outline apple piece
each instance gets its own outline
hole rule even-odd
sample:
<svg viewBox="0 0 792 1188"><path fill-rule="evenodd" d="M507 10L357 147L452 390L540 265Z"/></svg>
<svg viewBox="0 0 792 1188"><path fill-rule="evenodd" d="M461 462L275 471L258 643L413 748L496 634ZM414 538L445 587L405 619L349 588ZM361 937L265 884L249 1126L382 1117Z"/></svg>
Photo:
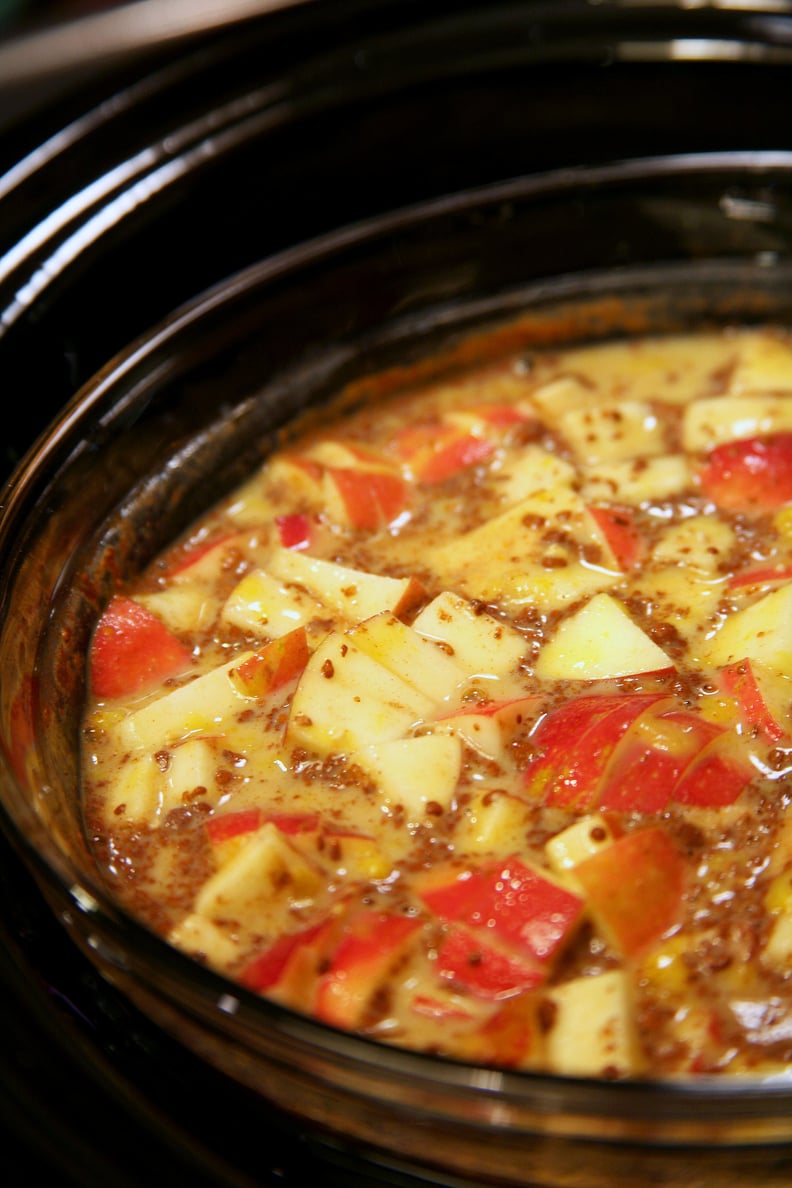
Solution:
<svg viewBox="0 0 792 1188"><path fill-rule="evenodd" d="M277 638L326 614L326 608L295 585L288 585L261 569L257 568L246 574L234 588L225 603L221 612L221 620L246 632L269 638Z"/></svg>
<svg viewBox="0 0 792 1188"><path fill-rule="evenodd" d="M610 551L618 568L624 572L633 568L643 559L646 549L643 538L635 523L634 514L631 508L608 505L590 505L588 509L605 538Z"/></svg>
<svg viewBox="0 0 792 1188"><path fill-rule="evenodd" d="M504 757L507 748L518 730L527 733L529 724L535 720L543 704L543 697L530 695L510 698L504 700L475 703L468 708L464 706L438 719L438 727L453 731L472 749L488 758L498 761Z"/></svg>
<svg viewBox="0 0 792 1188"><path fill-rule="evenodd" d="M330 860L337 876L353 880L376 881L386 880L393 873L393 866L376 838L371 836L341 829L327 829L323 832L324 846L323 857Z"/></svg>
<svg viewBox="0 0 792 1188"><path fill-rule="evenodd" d="M527 641L517 630L486 612L467 599L449 591L444 591L422 609L413 622L413 629L424 637L443 643L453 658L468 674L501 677L514 671L527 651Z"/></svg>
<svg viewBox="0 0 792 1188"><path fill-rule="evenodd" d="M745 512L759 512L775 509L792 500L792 431L725 442L713 448L699 474L699 482L703 493L720 508ZM790 411L786 428L792 430L792 412Z"/></svg>
<svg viewBox="0 0 792 1188"><path fill-rule="evenodd" d="M613 462L628 458L647 457L664 453L666 448L664 429L651 402L622 399L564 410L556 419L556 425L581 463L590 465L605 461Z"/></svg>
<svg viewBox="0 0 792 1188"><path fill-rule="evenodd" d="M609 941L626 957L637 957L679 922L685 883L684 862L666 831L660 827L650 827L625 834L574 867L574 877L584 896L588 910Z"/></svg>
<svg viewBox="0 0 792 1188"><path fill-rule="evenodd" d="M748 726L755 729L770 743L777 743L789 735L792 724L790 717L792 709L792 681L788 676L766 668L760 663L746 659L726 665L720 672L720 682L725 692L737 704L741 717Z"/></svg>
<svg viewBox="0 0 792 1188"><path fill-rule="evenodd" d="M491 469L501 500L506 504L515 504L541 491L561 485L571 486L577 477L576 469L572 464L538 445L529 444L518 451L508 451L494 459Z"/></svg>
<svg viewBox="0 0 792 1188"><path fill-rule="evenodd" d="M477 998L500 1001L540 986L546 977L546 970L521 953L508 951L494 943L484 934L453 924L439 944L437 952L437 970L439 977L457 987L463 988Z"/></svg>
<svg viewBox="0 0 792 1188"><path fill-rule="evenodd" d="M723 728L700 715L680 708L672 699L653 703L635 720L622 738L605 772L596 805L605 811L661 813L676 796L678 781L690 763L712 740L723 733Z"/></svg>
<svg viewBox="0 0 792 1188"><path fill-rule="evenodd" d="M702 664L722 669L732 663L749 660L775 672L785 673L792 671L792 582L771 591L726 619L717 631L699 645L698 658Z"/></svg>
<svg viewBox="0 0 792 1188"><path fill-rule="evenodd" d="M424 485L437 485L467 469L488 459L493 454L495 447L493 442L443 419L427 421L409 425L399 433L394 443L394 448L401 459L410 478L414 481Z"/></svg>
<svg viewBox="0 0 792 1188"><path fill-rule="evenodd" d="M629 585L624 592L625 599L634 597L653 607L653 616L657 621L673 624L680 636L694 651L708 618L717 616L718 604L724 593L726 580L723 576L713 575L689 567L665 563L660 566L651 564L632 572Z"/></svg>
<svg viewBox="0 0 792 1188"><path fill-rule="evenodd" d="M329 960L328 967L319 979L314 1012L321 1021L342 1028L355 1028L361 1024L368 1004L393 967L410 947L422 925L421 920L383 911L365 910L352 914L344 923L340 939Z"/></svg>
<svg viewBox="0 0 792 1188"><path fill-rule="evenodd" d="M787 397L775 395L750 395L738 396L726 395L697 400L685 408L682 424L682 448L690 453L708 452L731 443L771 434L785 433L792 430L792 403Z"/></svg>
<svg viewBox="0 0 792 1188"><path fill-rule="evenodd" d="M443 586L469 598L513 608L529 605L549 610L608 587L621 576L607 549L605 540L579 494L570 485L563 485L542 489L462 535L426 550L426 559Z"/></svg>
<svg viewBox="0 0 792 1188"><path fill-rule="evenodd" d="M211 627L215 613L215 608L204 584L200 583L185 583L171 585L164 589L149 593L136 595L136 600L162 622L172 632L178 635L204 631Z"/></svg>
<svg viewBox="0 0 792 1188"><path fill-rule="evenodd" d="M452 734L434 733L410 738L385 741L370 746L355 754L354 758L376 780L380 794L387 805L404 807L408 822L439 814L449 809L453 802L462 766L462 747L459 739Z"/></svg>
<svg viewBox="0 0 792 1188"><path fill-rule="evenodd" d="M541 721L532 738L536 757L524 769L523 786L530 799L574 811L586 811L594 804L600 792L608 765L631 724L660 698L662 694L650 692L608 696L595 694L575 698L564 704Z"/></svg>
<svg viewBox="0 0 792 1188"><path fill-rule="evenodd" d="M728 586L730 590L744 589L751 586L774 585L786 583L792 579L792 566L785 562L776 564L759 566L737 572L731 575L728 580Z"/></svg>
<svg viewBox="0 0 792 1188"><path fill-rule="evenodd" d="M158 817L162 778L162 770L152 754L129 756L122 765L112 781L104 788L102 808L106 823L109 828L117 827L122 821L138 822L154 825Z"/></svg>
<svg viewBox="0 0 792 1188"><path fill-rule="evenodd" d="M740 746L736 737L729 732L722 732L696 754L681 773L672 793L673 799L679 803L712 808L724 807L733 804L739 797L754 777L756 773L748 757Z"/></svg>
<svg viewBox="0 0 792 1188"><path fill-rule="evenodd" d="M167 937L170 944L179 949L195 956L204 963L221 971L226 970L235 963L238 957L239 946L236 938L229 935L228 931L202 916L190 912L171 929Z"/></svg>
<svg viewBox="0 0 792 1188"><path fill-rule="evenodd" d="M272 823L266 823L253 833L249 834L234 856L207 879L197 894L193 907L194 912L211 920L255 921L256 930L266 931L267 927L284 919L294 904L310 901L324 885L321 870L291 844L285 835Z"/></svg>
<svg viewBox="0 0 792 1188"><path fill-rule="evenodd" d="M133 599L116 594L109 602L98 622L90 645L89 668L92 691L98 699L114 699L151 690L172 677L186 673L194 663L191 653L153 613Z"/></svg>
<svg viewBox="0 0 792 1188"><path fill-rule="evenodd" d="M477 1028L457 1038L455 1048L463 1059L480 1064L504 1067L526 1067L539 1066L543 1049L542 1033L538 1018L536 995L527 993L508 998L501 1004L488 1019Z"/></svg>
<svg viewBox="0 0 792 1188"><path fill-rule="evenodd" d="M350 620L358 621L388 609L398 615L403 614L423 599L425 590L414 577L396 578L367 572L343 566L288 549L276 548L270 556L268 568L271 574L282 581L302 587L326 606L335 610Z"/></svg>
<svg viewBox="0 0 792 1188"><path fill-rule="evenodd" d="M261 808L255 807L227 812L209 818L205 825L205 831L210 842L214 845L221 845L225 842L255 831L260 827L262 819Z"/></svg>
<svg viewBox="0 0 792 1188"><path fill-rule="evenodd" d="M308 1011L312 1004L320 964L336 940L338 927L337 919L332 915L293 933L285 933L268 945L244 967L238 979L242 985L255 992L266 995L294 1007Z"/></svg>
<svg viewBox="0 0 792 1188"><path fill-rule="evenodd" d="M503 790L476 793L465 807L464 815L457 825L454 835L454 845L457 853L483 855L494 852L503 852L519 846L524 840L528 817L528 806L523 798Z"/></svg>
<svg viewBox="0 0 792 1188"><path fill-rule="evenodd" d="M616 836L610 821L601 813L591 813L581 819L557 834L546 843L545 850L552 869L559 875L563 876L580 862L597 853L603 848L613 843Z"/></svg>
<svg viewBox="0 0 792 1188"><path fill-rule="evenodd" d="M658 543L652 551L653 560L670 565L698 570L706 574L717 574L732 552L736 539L734 528L710 514L688 518L665 529Z"/></svg>
<svg viewBox="0 0 792 1188"><path fill-rule="evenodd" d="M792 390L792 351L789 342L771 332L759 334L749 332L738 338L739 354L731 373L729 387L731 393L738 394L749 392L783 392Z"/></svg>
<svg viewBox="0 0 792 1188"><path fill-rule="evenodd" d="M576 929L583 911L582 899L548 873L513 856L508 859L487 864L479 868L465 869L451 878L442 870L435 870L418 893L425 905L447 923L456 923L474 930L481 929L488 936L513 947L516 952L526 955L539 964L551 962Z"/></svg>
<svg viewBox="0 0 792 1188"><path fill-rule="evenodd" d="M278 538L281 545L286 548L303 550L310 547L314 540L316 524L316 518L303 513L293 512L276 516L275 521L278 532Z"/></svg>
<svg viewBox="0 0 792 1188"><path fill-rule="evenodd" d="M551 1006L552 1023L544 1038L544 1059L549 1070L557 1075L583 1077L616 1077L634 1075L642 1070L644 1066L635 1024L628 976L621 970L612 970L601 974L576 978L546 991L543 997Z"/></svg>
<svg viewBox="0 0 792 1188"><path fill-rule="evenodd" d="M309 650L305 628L301 626L269 642L232 668L229 675L232 683L245 696L259 699L270 696L299 677L303 671L309 659Z"/></svg>
<svg viewBox="0 0 792 1188"><path fill-rule="evenodd" d="M196 734L216 734L224 724L251 703L251 698L245 697L234 683L232 674L253 652L246 652L135 710L120 722L116 730L120 746L129 751L144 750L159 751Z"/></svg>
<svg viewBox="0 0 792 1188"><path fill-rule="evenodd" d="M385 611L368 618L348 631L348 637L356 647L400 678L437 702L456 702L468 673L456 657L448 654L448 643L436 641L407 625L391 612Z"/></svg>
<svg viewBox="0 0 792 1188"><path fill-rule="evenodd" d="M594 596L580 609L560 622L554 635L541 649L535 667L536 675L546 679L596 679L670 670L674 668L673 662L630 617L620 602L610 594L603 592Z"/></svg>
<svg viewBox="0 0 792 1188"><path fill-rule="evenodd" d="M583 483L582 494L587 503L606 502L612 499L614 491L618 491L619 501L624 504L637 505L650 501L662 501L683 492L691 484L691 469L687 459L680 455L661 455L653 457L596 464L583 468Z"/></svg>
<svg viewBox="0 0 792 1188"><path fill-rule="evenodd" d="M373 532L392 523L405 511L408 501L408 485L398 471L352 467L329 467L324 471L323 482L326 507L330 517L334 522L355 530Z"/></svg>
<svg viewBox="0 0 792 1188"><path fill-rule="evenodd" d="M364 751L368 746L403 737L419 722L433 717L436 709L435 701L391 672L354 645L347 635L332 631L311 655L294 692L287 729L287 741L294 745L304 746L320 754L344 751Z"/></svg>

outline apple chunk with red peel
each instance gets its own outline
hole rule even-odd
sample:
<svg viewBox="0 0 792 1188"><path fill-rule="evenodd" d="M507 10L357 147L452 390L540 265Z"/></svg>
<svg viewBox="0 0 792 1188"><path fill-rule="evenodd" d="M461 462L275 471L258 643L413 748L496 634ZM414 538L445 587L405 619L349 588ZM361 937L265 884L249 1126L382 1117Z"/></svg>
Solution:
<svg viewBox="0 0 792 1188"><path fill-rule="evenodd" d="M569 890L548 873L513 856L505 860L486 864L479 868L466 869L449 877L448 872L434 871L419 892L423 903L444 921L465 927L512 948L524 958L529 958L540 968L548 966L573 934L581 918L584 906L580 896Z"/></svg>
<svg viewBox="0 0 792 1188"><path fill-rule="evenodd" d="M596 853L577 864L573 871L575 881L582 891L588 910L605 935L625 957L637 957L679 922L685 886L685 864L666 831L660 827L651 827L623 835Z"/></svg>
<svg viewBox="0 0 792 1188"><path fill-rule="evenodd" d="M267 697L299 677L308 661L309 652L305 627L298 628L268 643L249 656L230 672L231 681L246 696L261 698Z"/></svg>
<svg viewBox="0 0 792 1188"><path fill-rule="evenodd" d="M114 699L152 689L170 677L187 672L193 663L191 653L169 629L149 610L133 599L117 595L110 602L101 616L92 640L89 658L89 666L92 690L96 697Z"/></svg>
<svg viewBox="0 0 792 1188"><path fill-rule="evenodd" d="M631 618L621 603L609 593L603 592L594 596L581 608L560 623L554 635L541 649L536 665L537 676L552 679L599 679L673 670L674 666L670 658Z"/></svg>
<svg viewBox="0 0 792 1188"><path fill-rule="evenodd" d="M792 500L792 432L785 432L728 442L717 446L711 451L699 476L702 492L721 508L750 512L772 510Z"/></svg>
<svg viewBox="0 0 792 1188"><path fill-rule="evenodd" d="M315 1014L321 1021L343 1028L354 1028L361 1024L366 1008L378 988L414 941L415 935L422 927L421 919L370 909L352 913L344 923L340 938L319 981L315 1002Z"/></svg>
<svg viewBox="0 0 792 1188"><path fill-rule="evenodd" d="M747 658L727 665L721 670L720 681L722 688L736 703L740 716L749 727L757 729L768 742L776 743L789 734L792 727L790 712L792 705L792 682L786 675L772 671L760 663Z"/></svg>
<svg viewBox="0 0 792 1188"><path fill-rule="evenodd" d="M523 777L523 787L531 799L574 811L585 811L594 804L602 787L607 766L630 725L650 706L663 698L657 693L636 693L621 695L584 695L568 701L541 721L532 738L536 756L526 767Z"/></svg>

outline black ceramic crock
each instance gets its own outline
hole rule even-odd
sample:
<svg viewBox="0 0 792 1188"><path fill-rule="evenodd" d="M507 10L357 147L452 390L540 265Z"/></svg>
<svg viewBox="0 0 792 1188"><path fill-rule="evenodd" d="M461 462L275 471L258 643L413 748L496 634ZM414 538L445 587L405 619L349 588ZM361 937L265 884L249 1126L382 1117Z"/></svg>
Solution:
<svg viewBox="0 0 792 1188"><path fill-rule="evenodd" d="M403 1176L436 1183L513 1185L784 1184L792 1177L792 1092L785 1083L607 1084L482 1069L397 1051L321 1027L232 987L147 933L109 901L83 838L77 797L77 747L87 638L109 592L259 462L280 427L343 386L516 320L525 344L767 320L788 324L792 313L792 133L786 116L792 78L792 6L622 3L364 4L324 0L253 15L58 81L58 104L30 105L0 145L0 376L18 427L8 440L0 526L0 806L4 831L56 920L105 983L221 1084L241 1086L247 1103L276 1106L323 1151L331 1165L354 1159L374 1177Z"/></svg>

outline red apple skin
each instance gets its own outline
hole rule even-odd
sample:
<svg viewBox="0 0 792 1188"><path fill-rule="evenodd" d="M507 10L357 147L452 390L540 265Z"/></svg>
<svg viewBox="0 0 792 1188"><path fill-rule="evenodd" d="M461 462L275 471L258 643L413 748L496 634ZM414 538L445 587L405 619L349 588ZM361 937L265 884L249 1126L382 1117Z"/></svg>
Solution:
<svg viewBox="0 0 792 1188"><path fill-rule="evenodd" d="M625 957L636 958L675 925L680 917L685 886L685 870L682 858L665 830L660 827L650 827L622 835L611 844L575 866L574 875L583 892L589 910L606 935Z"/></svg>
<svg viewBox="0 0 792 1188"><path fill-rule="evenodd" d="M192 654L161 621L141 604L132 599L118 595L111 599L99 621L92 641L89 658L91 684L94 695L101 699L113 699L155 688L170 677L186 672L192 664Z"/></svg>
<svg viewBox="0 0 792 1188"><path fill-rule="evenodd" d="M775 509L792 500L792 432L780 432L773 434L728 442L712 449L698 476L702 493L723 509L750 512L760 512Z"/></svg>
<svg viewBox="0 0 792 1188"><path fill-rule="evenodd" d="M270 694L299 677L308 662L309 649L305 627L298 627L285 635L269 642L241 663L232 673L232 678L243 693L248 696L261 698Z"/></svg>
<svg viewBox="0 0 792 1188"><path fill-rule="evenodd" d="M534 962L515 952L508 952L488 942L485 934L452 924L438 949L437 968L439 976L479 998L499 1001L539 986L546 979L546 971Z"/></svg>
<svg viewBox="0 0 792 1188"><path fill-rule="evenodd" d="M631 570L641 561L645 554L645 542L635 522L634 515L630 508L591 505L588 509L603 534L620 569L624 572Z"/></svg>
<svg viewBox="0 0 792 1188"><path fill-rule="evenodd" d="M344 924L340 938L330 957L327 969L320 977L313 1010L320 1020L337 1027L350 1029L359 1025L370 999L400 956L404 953L423 923L420 919L371 909L353 913Z"/></svg>
<svg viewBox="0 0 792 1188"><path fill-rule="evenodd" d="M728 588L733 589L741 589L752 585L783 584L792 578L792 566L786 565L765 566L741 571L732 575L728 580Z"/></svg>
<svg viewBox="0 0 792 1188"><path fill-rule="evenodd" d="M678 780L692 759L714 738L724 732L722 728L707 721L699 715L680 708L669 698L652 705L637 719L620 742L606 773L597 806L603 811L655 813L663 811L674 797ZM671 750L666 743L658 747L651 746L652 730L657 730L662 739L664 721L675 727L675 747Z"/></svg>
<svg viewBox="0 0 792 1188"><path fill-rule="evenodd" d="M551 805L575 811L585 811L594 803L610 758L629 726L649 706L662 698L661 693L638 693L626 695L602 696L582 696L567 702L541 722L533 737L538 756L525 770L523 780L524 789L527 795Z"/></svg>
<svg viewBox="0 0 792 1188"><path fill-rule="evenodd" d="M673 798L678 803L711 808L727 807L735 802L750 783L755 773L747 758L736 751L731 737L725 733L714 739L695 756L681 774L674 789Z"/></svg>
<svg viewBox="0 0 792 1188"><path fill-rule="evenodd" d="M392 522L404 511L407 505L408 487L401 475L395 472L338 467L329 467L325 472L328 478L335 486L343 502L349 526L361 531L374 531Z"/></svg>
<svg viewBox="0 0 792 1188"><path fill-rule="evenodd" d="M529 1061L532 1053L540 1047L541 1037L538 1023L535 998L528 993L507 1000L482 1027L467 1040L462 1053L466 1058L477 1063L502 1067L519 1067Z"/></svg>
<svg viewBox="0 0 792 1188"><path fill-rule="evenodd" d="M539 964L551 961L575 930L582 914L583 906L580 897L545 876L538 868L529 867L515 856L502 862L491 863L479 869L465 871L450 879L435 874L420 894L426 906L444 921L456 923L473 930L479 929Z"/></svg>
<svg viewBox="0 0 792 1188"><path fill-rule="evenodd" d="M276 523L279 541L284 548L303 550L309 548L313 542L314 534L314 522L311 517L303 513L290 513L276 517Z"/></svg>
<svg viewBox="0 0 792 1188"><path fill-rule="evenodd" d="M779 743L788 732L788 727L776 715L770 705L762 688L762 683L755 668L748 658L724 666L720 674L723 688L734 700L748 725L759 730L769 743Z"/></svg>

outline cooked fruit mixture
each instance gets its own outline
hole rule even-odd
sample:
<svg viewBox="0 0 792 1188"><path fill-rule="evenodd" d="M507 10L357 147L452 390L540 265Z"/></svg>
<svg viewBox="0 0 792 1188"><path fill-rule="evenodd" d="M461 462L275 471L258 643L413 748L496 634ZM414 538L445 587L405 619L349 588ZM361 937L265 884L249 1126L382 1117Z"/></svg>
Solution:
<svg viewBox="0 0 792 1188"><path fill-rule="evenodd" d="M792 1060L792 339L769 327L603 344L514 358L367 405L289 439L252 479L107 606L93 638L84 742L85 810L93 845L117 898L170 942L249 989L335 1025L397 1045L487 1064L599 1077L782 1073Z"/></svg>

